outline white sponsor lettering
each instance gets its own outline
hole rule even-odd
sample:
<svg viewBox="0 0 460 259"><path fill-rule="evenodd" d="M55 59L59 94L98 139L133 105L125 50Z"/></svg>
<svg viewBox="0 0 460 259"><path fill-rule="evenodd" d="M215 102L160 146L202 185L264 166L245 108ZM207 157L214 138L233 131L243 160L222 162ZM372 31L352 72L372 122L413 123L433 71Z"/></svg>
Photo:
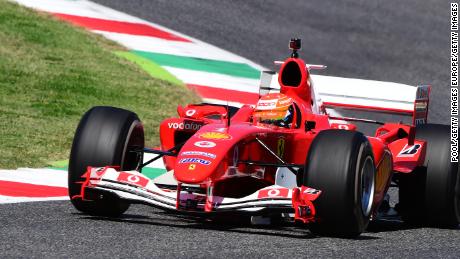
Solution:
<svg viewBox="0 0 460 259"><path fill-rule="evenodd" d="M289 104L291 102L291 98L289 98L285 100L280 100L279 103L280 105Z"/></svg>
<svg viewBox="0 0 460 259"><path fill-rule="evenodd" d="M276 100L260 100L257 104L257 109L260 110L270 110L276 107Z"/></svg>
<svg viewBox="0 0 460 259"><path fill-rule="evenodd" d="M212 162L204 159L194 158L184 158L179 161L179 163L199 163L204 165L208 165Z"/></svg>
<svg viewBox="0 0 460 259"><path fill-rule="evenodd" d="M407 143L398 155L398 157L414 157L418 152L421 146L420 144L416 144L411 146L408 146Z"/></svg>
<svg viewBox="0 0 460 259"><path fill-rule="evenodd" d="M316 194L320 192L321 191L312 188L309 188L305 189L303 193L308 194Z"/></svg>
<svg viewBox="0 0 460 259"><path fill-rule="evenodd" d="M169 128L174 129L191 130L195 130L195 131L199 130L202 126L201 124L193 123L188 123L180 122L182 123L173 122L169 122L168 125Z"/></svg>
<svg viewBox="0 0 460 259"><path fill-rule="evenodd" d="M184 151L186 152L182 152L181 155L189 155L193 156L195 155L202 156L214 159L216 158L216 155L211 153L199 151Z"/></svg>
<svg viewBox="0 0 460 259"><path fill-rule="evenodd" d="M195 142L194 145L198 147L205 148L211 148L216 146L216 143L215 143L211 141L197 141L199 142Z"/></svg>

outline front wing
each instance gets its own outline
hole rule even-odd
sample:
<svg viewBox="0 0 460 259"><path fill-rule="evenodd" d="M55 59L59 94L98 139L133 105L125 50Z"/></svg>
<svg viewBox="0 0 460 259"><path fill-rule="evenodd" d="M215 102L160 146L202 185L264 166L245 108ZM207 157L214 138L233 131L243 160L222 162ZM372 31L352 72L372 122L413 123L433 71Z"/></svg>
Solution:
<svg viewBox="0 0 460 259"><path fill-rule="evenodd" d="M296 188L291 189L276 185L265 187L247 196L240 198L213 196L213 185L209 184L205 189L197 185L178 184L175 189L167 188L158 184L136 171L117 171L115 167L101 167L97 168L89 167L84 175L86 179L82 185L81 194L71 199L96 200L105 194L117 197L131 203L140 203L163 209L199 213L238 212L252 214L270 213L270 211L294 213L295 219L307 223L315 221L315 209L312 202L321 194L321 191L306 187Z"/></svg>

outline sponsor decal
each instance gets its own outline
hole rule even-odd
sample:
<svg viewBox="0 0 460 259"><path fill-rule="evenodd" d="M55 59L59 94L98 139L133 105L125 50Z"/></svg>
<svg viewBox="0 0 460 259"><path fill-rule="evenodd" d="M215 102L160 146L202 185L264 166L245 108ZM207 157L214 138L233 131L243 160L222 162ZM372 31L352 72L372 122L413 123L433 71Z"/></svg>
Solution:
<svg viewBox="0 0 460 259"><path fill-rule="evenodd" d="M290 98L286 99L280 99L278 103L279 105L283 105L290 104L292 101L292 99Z"/></svg>
<svg viewBox="0 0 460 259"><path fill-rule="evenodd" d="M211 161L203 159L197 158L184 158L179 161L179 163L198 163L203 165L207 165L211 164Z"/></svg>
<svg viewBox="0 0 460 259"><path fill-rule="evenodd" d="M349 126L346 124L338 124L338 129L340 129L349 130Z"/></svg>
<svg viewBox="0 0 460 259"><path fill-rule="evenodd" d="M312 188L308 188L310 187L306 188L303 192L305 194L316 194L320 192L319 190Z"/></svg>
<svg viewBox="0 0 460 259"><path fill-rule="evenodd" d="M207 132L199 135L200 138L208 139L219 140L225 140L233 138L229 134L220 132Z"/></svg>
<svg viewBox="0 0 460 259"><path fill-rule="evenodd" d="M261 106L267 107L268 106L275 106L276 104L276 100L271 100L265 101L267 100L263 100L259 101L258 105Z"/></svg>
<svg viewBox="0 0 460 259"><path fill-rule="evenodd" d="M270 110L276 108L276 105L277 101L275 100L259 100L256 107L257 110Z"/></svg>
<svg viewBox="0 0 460 259"><path fill-rule="evenodd" d="M194 109L190 109L185 112L186 116L193 116L196 112L196 110Z"/></svg>
<svg viewBox="0 0 460 259"><path fill-rule="evenodd" d="M259 199L264 198L287 198L289 193L289 189L285 188L269 188L271 189L267 189L261 190L259 191L258 196Z"/></svg>
<svg viewBox="0 0 460 259"><path fill-rule="evenodd" d="M95 173L97 177L98 176L102 176L105 172L107 168L105 167L101 167L99 168L92 168L92 172L90 173Z"/></svg>
<svg viewBox="0 0 460 259"><path fill-rule="evenodd" d="M145 188L149 182L149 180L144 177L137 175L125 172L120 172L119 177L118 175L117 181L136 185Z"/></svg>
<svg viewBox="0 0 460 259"><path fill-rule="evenodd" d="M173 129L190 130L196 131L200 129L203 125L201 124L190 122L180 122L182 123L174 122L169 122L168 124L168 128Z"/></svg>
<svg viewBox="0 0 460 259"><path fill-rule="evenodd" d="M421 146L420 144L416 144L411 146L408 146L407 143L397 156L398 157L414 157L418 152Z"/></svg>
<svg viewBox="0 0 460 259"><path fill-rule="evenodd" d="M188 170L195 170L196 166L196 164L190 164L188 168Z"/></svg>
<svg viewBox="0 0 460 259"><path fill-rule="evenodd" d="M215 143L211 141L197 141L199 142L195 142L194 145L198 147L205 148L212 148L216 146L216 143Z"/></svg>
<svg viewBox="0 0 460 259"><path fill-rule="evenodd" d="M199 156L202 156L214 159L216 158L216 155L211 153L199 151L184 151L186 152L182 152L181 155Z"/></svg>
<svg viewBox="0 0 460 259"><path fill-rule="evenodd" d="M292 104L292 98L288 97L283 94L276 94L274 95L261 97L264 99L260 99L257 104L257 110L269 110L287 107Z"/></svg>

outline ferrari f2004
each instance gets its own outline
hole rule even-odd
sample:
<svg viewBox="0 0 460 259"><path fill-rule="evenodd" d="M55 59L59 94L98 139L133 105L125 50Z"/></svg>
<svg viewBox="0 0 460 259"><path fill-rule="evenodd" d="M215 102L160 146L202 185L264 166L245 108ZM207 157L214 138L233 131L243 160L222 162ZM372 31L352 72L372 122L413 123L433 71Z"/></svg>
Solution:
<svg viewBox="0 0 460 259"><path fill-rule="evenodd" d="M144 128L138 116L131 111L112 107L93 107L83 116L76 131L70 156L69 173L69 196L76 209L91 215L118 216L125 212L132 203L140 203L168 210L205 216L232 213L269 216L286 214L296 221L304 223L314 234L350 237L359 235L375 217L391 184L399 189L399 202L397 210L405 222L446 227L457 227L460 219L460 180L457 163L451 163L449 154L449 127L427 123L430 86L411 86L365 80L312 76L310 71L321 66L307 65L299 56L300 40L294 39L290 41L291 56L282 62L279 72L262 72L259 101L253 104L245 104L238 107L207 103L178 106L178 117L165 119L160 126L161 147L155 149L144 147ZM412 123L388 122L342 116L329 110L334 108L371 111L412 116ZM146 165L161 158L168 173L157 179L149 179L141 172ZM378 126L374 134L367 136L358 130L357 123L370 123ZM147 161L143 159L148 153L152 158Z"/></svg>

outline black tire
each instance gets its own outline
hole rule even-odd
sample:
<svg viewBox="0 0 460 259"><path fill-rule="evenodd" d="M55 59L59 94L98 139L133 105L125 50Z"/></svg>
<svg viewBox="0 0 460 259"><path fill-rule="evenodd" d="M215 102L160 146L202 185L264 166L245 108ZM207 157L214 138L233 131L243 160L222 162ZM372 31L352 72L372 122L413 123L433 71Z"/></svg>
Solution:
<svg viewBox="0 0 460 259"><path fill-rule="evenodd" d="M81 193L81 189L82 175L86 172L87 166L99 167L106 166L121 166L121 170L135 170L142 161L142 155L129 151L135 149L144 148L144 133L142 124L138 117L135 113L119 108L98 106L91 109L84 114L77 128L73 142L69 160L69 166L68 185L70 198ZM84 201L80 199L70 199L76 209L87 214L105 216L118 216L125 212L128 208L130 204L109 195L103 195L101 200L93 201Z"/></svg>
<svg viewBox="0 0 460 259"><path fill-rule="evenodd" d="M343 130L326 130L320 132L311 145L306 161L306 166L303 174L299 180L305 186L311 187L323 191L314 203L316 210L318 221L309 225L310 229L314 234L321 235L353 238L361 234L367 227L370 217L375 184L375 169L372 149L366 137L362 133ZM363 183L367 186L367 195L362 195Z"/></svg>
<svg viewBox="0 0 460 259"><path fill-rule="evenodd" d="M425 124L417 127L416 132L416 139L427 140L427 152L424 166L418 168L409 174L401 174L399 180L399 198L400 202L398 206L403 220L412 225L425 225L444 228L457 228L460 221L460 174L458 168L458 163L450 163L450 126L446 125L432 124Z"/></svg>

